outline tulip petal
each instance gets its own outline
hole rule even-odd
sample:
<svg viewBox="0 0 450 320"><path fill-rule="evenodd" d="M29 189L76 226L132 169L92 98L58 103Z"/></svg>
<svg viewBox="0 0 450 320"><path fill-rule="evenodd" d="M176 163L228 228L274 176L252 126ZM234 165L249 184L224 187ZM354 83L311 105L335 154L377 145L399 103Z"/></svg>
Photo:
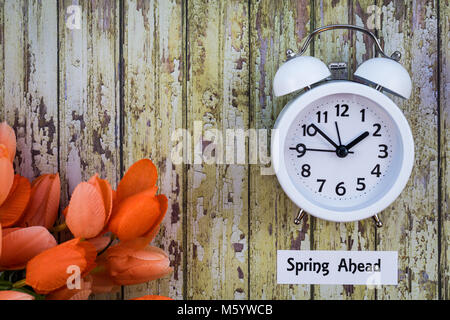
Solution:
<svg viewBox="0 0 450 320"><path fill-rule="evenodd" d="M84 279L80 279L80 288L78 289L76 288L70 289L66 286L52 292L46 296L46 300L87 300L92 291L91 290L92 282L92 278L89 276Z"/></svg>
<svg viewBox="0 0 450 320"><path fill-rule="evenodd" d="M106 214L102 195L98 189L90 183L82 182L75 189L73 193L68 207L68 211L66 217L66 223L69 228L75 237L92 238L96 237L104 228Z"/></svg>
<svg viewBox="0 0 450 320"><path fill-rule="evenodd" d="M0 207L0 222L6 227L12 226L18 222L21 218L28 204L30 198L31 188L29 181L25 178L19 175L15 175L13 184L8 197L5 201Z"/></svg>
<svg viewBox="0 0 450 320"><path fill-rule="evenodd" d="M98 175L95 175L87 182L95 186L99 191L102 196L103 202L104 202L105 214L105 224L107 223L110 217L112 212L113 200L113 191L108 181L99 178Z"/></svg>
<svg viewBox="0 0 450 320"><path fill-rule="evenodd" d="M105 249L108 245L111 240L111 238L106 236L99 236L99 237L88 239L87 241L93 245L96 249L97 252L99 252Z"/></svg>
<svg viewBox="0 0 450 320"><path fill-rule="evenodd" d="M111 218L108 230L117 235L120 240L124 241L133 239L141 236L156 228L160 219L161 212L160 209L160 203L157 198L153 195L153 191L149 189L136 195L127 198L119 204L117 211L114 212Z"/></svg>
<svg viewBox="0 0 450 320"><path fill-rule="evenodd" d="M0 266L2 269L15 270L23 269L28 261L45 250L55 247L57 243L54 237L50 234L46 228L38 226L25 228L14 228L12 232L7 232L3 235L2 254L0 258Z"/></svg>
<svg viewBox="0 0 450 320"><path fill-rule="evenodd" d="M151 228L143 237L148 238L150 242L154 239L159 232L160 230L160 225L164 218L168 208L168 200L166 196L164 195L159 195L156 197L160 205L160 214L156 222L155 223L155 227Z"/></svg>
<svg viewBox="0 0 450 320"><path fill-rule="evenodd" d="M117 190L117 201L120 202L129 197L137 194L147 189L155 187L157 180L157 171L156 167L151 160L147 159L143 159L138 161L131 166L125 174L123 178L119 183Z"/></svg>
<svg viewBox="0 0 450 320"><path fill-rule="evenodd" d="M53 248L47 250L39 254L29 261L26 267L26 284L31 286L38 294L47 294L60 288L66 284L68 278L71 274L67 273L68 267L77 266L80 270L82 277L87 275L84 273L90 272L95 265L96 250L91 244L85 241L81 242L80 238L76 238L63 243Z"/></svg>
<svg viewBox="0 0 450 320"><path fill-rule="evenodd" d="M156 295L155 295L145 295L145 296L134 298L130 300L175 300L169 297Z"/></svg>
<svg viewBox="0 0 450 320"><path fill-rule="evenodd" d="M16 138L14 130L5 122L1 123L0 124L0 144L4 144L7 149L9 154L10 161L13 162L14 160L15 155L16 151Z"/></svg>
<svg viewBox="0 0 450 320"><path fill-rule="evenodd" d="M22 292L10 290L6 291L0 291L0 300L33 300L35 299L32 295Z"/></svg>
<svg viewBox="0 0 450 320"><path fill-rule="evenodd" d="M20 222L20 226L24 227L35 226L43 226L49 229L54 225L58 215L60 196L60 179L59 174L46 174L39 177L32 182L30 200L27 208Z"/></svg>
<svg viewBox="0 0 450 320"><path fill-rule="evenodd" d="M9 193L14 181L14 172L13 165L9 158L8 153L4 145L0 145L0 176L2 180L0 184L0 207L4 203L9 194Z"/></svg>

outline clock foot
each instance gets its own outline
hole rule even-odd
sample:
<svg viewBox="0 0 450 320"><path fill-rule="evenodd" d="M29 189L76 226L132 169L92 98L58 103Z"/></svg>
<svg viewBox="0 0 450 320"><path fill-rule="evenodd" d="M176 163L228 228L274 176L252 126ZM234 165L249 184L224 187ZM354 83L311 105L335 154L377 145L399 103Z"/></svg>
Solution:
<svg viewBox="0 0 450 320"><path fill-rule="evenodd" d="M302 209L300 209L295 219L294 220L294 224L299 225L306 214L306 212Z"/></svg>
<svg viewBox="0 0 450 320"><path fill-rule="evenodd" d="M383 224L379 217L378 218L378 214L375 214L373 217L373 218L375 221L377 227L380 228L384 225Z"/></svg>

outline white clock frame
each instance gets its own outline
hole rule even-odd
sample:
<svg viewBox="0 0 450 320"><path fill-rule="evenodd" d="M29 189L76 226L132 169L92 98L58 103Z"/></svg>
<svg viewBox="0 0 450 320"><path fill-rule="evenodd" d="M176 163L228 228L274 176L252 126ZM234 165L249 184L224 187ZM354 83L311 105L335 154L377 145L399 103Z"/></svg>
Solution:
<svg viewBox="0 0 450 320"><path fill-rule="evenodd" d="M296 205L315 217L336 222L347 222L365 219L374 216L388 207L400 194L406 185L410 176L414 162L414 141L410 127L403 113L391 99L381 92L364 84L343 80L335 80L333 81L326 81L307 91L289 102L284 108L277 119L272 137L271 146L272 164L280 184L287 195ZM399 140L402 148L400 171L395 181L382 197L364 208L342 212L337 212L315 204L311 201L296 188L288 174L284 150L288 131L298 114L307 106L322 98L334 94L353 94L362 96L375 102L389 114L397 128L400 135Z"/></svg>

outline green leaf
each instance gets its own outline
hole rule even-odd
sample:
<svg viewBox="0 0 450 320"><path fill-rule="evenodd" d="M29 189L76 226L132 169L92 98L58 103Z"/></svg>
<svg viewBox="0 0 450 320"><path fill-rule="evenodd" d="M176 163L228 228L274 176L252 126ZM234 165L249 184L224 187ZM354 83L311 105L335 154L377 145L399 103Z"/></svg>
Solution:
<svg viewBox="0 0 450 320"><path fill-rule="evenodd" d="M40 295L34 292L31 288L29 289L25 288L27 287L24 287L20 288L13 288L12 290L14 291L26 293L35 297L36 300L45 300L45 296L44 295Z"/></svg>

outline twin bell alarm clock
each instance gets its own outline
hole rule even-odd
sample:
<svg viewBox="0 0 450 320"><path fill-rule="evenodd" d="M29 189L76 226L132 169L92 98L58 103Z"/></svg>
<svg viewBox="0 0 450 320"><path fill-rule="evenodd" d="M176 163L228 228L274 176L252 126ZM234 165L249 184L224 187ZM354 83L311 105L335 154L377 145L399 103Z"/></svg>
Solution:
<svg viewBox="0 0 450 320"><path fill-rule="evenodd" d="M411 78L405 68L399 63L400 53L396 51L390 57L384 53L375 35L367 29L351 25L330 25L315 30L308 36L299 54L288 49L286 62L280 66L274 78L273 85L275 96L281 96L301 90L299 94L289 101L277 118L271 144L272 164L279 182L285 193L301 209L294 223L300 223L301 218L307 213L319 218L337 222L348 222L374 217L378 227L383 225L377 215L392 203L401 193L408 181L414 163L414 142L410 127L401 110L384 92L390 93L405 99L410 97L412 86ZM328 66L318 58L303 55L313 36L325 31L344 28L364 32L372 38L379 56L365 61L358 67L354 75L358 82L340 79L339 73L346 68L346 63L333 63Z"/></svg>

